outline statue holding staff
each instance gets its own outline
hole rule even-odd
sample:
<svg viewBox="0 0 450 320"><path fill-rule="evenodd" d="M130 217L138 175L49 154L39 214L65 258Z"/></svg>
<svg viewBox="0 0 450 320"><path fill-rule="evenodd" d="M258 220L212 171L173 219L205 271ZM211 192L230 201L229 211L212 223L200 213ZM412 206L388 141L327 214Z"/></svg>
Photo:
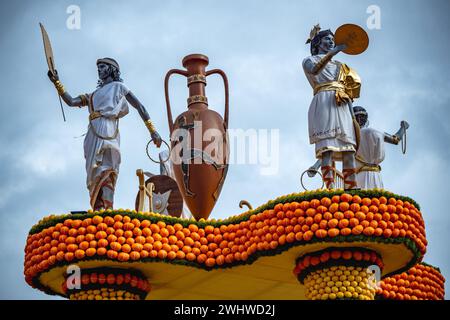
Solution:
<svg viewBox="0 0 450 320"><path fill-rule="evenodd" d="M361 138L359 147L356 155L357 171L357 184L359 188L364 189L383 188L383 183L381 175L381 168L380 163L385 159L384 142L396 145L403 140L409 125L407 121L401 121L400 129L393 135L379 131L369 127L368 114L366 110L360 106L355 106L353 109L356 118L361 128Z"/></svg>
<svg viewBox="0 0 450 320"><path fill-rule="evenodd" d="M353 99L358 98L361 82L359 77L354 70L342 63L332 59L338 53L347 49L347 44L335 45L335 38L333 32L326 30L321 31L320 26L316 25L311 31L309 40L311 55L303 60L302 66L306 76L313 89L314 95L308 111L308 119L309 139L311 144L315 144L315 157L320 160L323 179L328 189L335 188L334 174L332 164L334 160L343 161L344 189L356 189L356 172L355 155L357 148L359 129L353 115L351 106Z"/></svg>
<svg viewBox="0 0 450 320"><path fill-rule="evenodd" d="M152 139L156 146L160 146L162 141L153 124L144 106L123 82L120 76L120 67L116 60L109 58L97 59L97 66L99 79L97 89L91 93L82 94L74 98L66 91L60 80L56 70L48 70L48 77L54 84L60 96L67 105L73 107L80 107L88 106L89 112L89 126L84 142L84 154L86 161L87 185L90 195L90 203L93 210L108 209L113 208L115 187L119 171L121 160L120 146L119 119L128 114L129 110L128 104L132 105L139 113L150 133Z"/></svg>

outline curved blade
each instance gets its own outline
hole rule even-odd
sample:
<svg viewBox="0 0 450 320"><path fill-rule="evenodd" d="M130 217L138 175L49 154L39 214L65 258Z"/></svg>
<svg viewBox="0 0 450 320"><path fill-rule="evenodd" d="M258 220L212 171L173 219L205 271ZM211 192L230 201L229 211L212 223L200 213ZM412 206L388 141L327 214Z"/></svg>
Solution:
<svg viewBox="0 0 450 320"><path fill-rule="evenodd" d="M53 72L55 71L55 68L53 54L51 45L50 40L46 31L42 23L39 23L40 26L43 39L44 49L49 70Z"/></svg>
<svg viewBox="0 0 450 320"><path fill-rule="evenodd" d="M56 73L52 49L50 41L47 33L42 23L39 23L43 39L44 49L49 70L53 73ZM61 100L61 97L58 95L59 100L62 113L64 122L66 121L65 115Z"/></svg>

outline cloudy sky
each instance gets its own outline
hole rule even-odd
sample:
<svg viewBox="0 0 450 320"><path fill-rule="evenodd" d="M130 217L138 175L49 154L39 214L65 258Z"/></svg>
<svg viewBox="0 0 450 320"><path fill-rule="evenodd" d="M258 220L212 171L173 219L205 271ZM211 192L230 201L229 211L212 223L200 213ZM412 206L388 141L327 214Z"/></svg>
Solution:
<svg viewBox="0 0 450 320"><path fill-rule="evenodd" d="M213 218L223 218L239 213L238 201L245 199L257 206L275 197L301 190L299 174L314 162L314 147L309 145L307 133L307 110L313 94L301 68L301 60L309 54L309 47L304 44L312 26L318 22L325 28L335 29L345 23L359 24L367 30L370 38L370 47L364 54L357 56L340 55L335 58L355 68L364 80L359 103L369 110L371 127L394 134L403 118L410 123L407 155L402 155L400 147L388 145L382 172L386 189L415 199L422 207L429 243L425 261L441 268L443 275L450 278L450 253L448 249L450 220L445 202L448 196L450 126L449 122L450 78L449 44L448 40L450 1L440 1L349 1L249 1L81 1L2 1L0 5L0 42L1 46L0 109L0 240L0 299L48 299L46 295L27 286L23 279L23 251L28 230L43 216L88 208L89 200L85 182L83 139L87 126L87 110L65 108L67 122L63 122L56 93L46 74L47 70L38 22L43 22L51 38L57 67L61 80L72 95L94 91L97 79L95 62L98 57L111 56L119 61L125 83L144 104L164 139L169 138L163 88L164 75L170 68L181 68L181 59L189 53L203 53L210 57L210 68L221 68L228 74L230 85L230 129L279 129L279 171L267 176L263 163L231 166L220 198L212 214ZM119 208L133 208L137 190L136 168L157 172L157 166L148 160L145 153L148 134L137 113L133 110L121 121L122 165L116 191L115 205ZM175 77L170 86L174 116L184 111L187 92L184 79ZM211 108L223 113L223 86L218 78L210 77L207 90ZM67 29L67 7L77 4L81 11L80 29ZM367 8L372 5L379 6L381 15L380 29L369 29Z"/></svg>

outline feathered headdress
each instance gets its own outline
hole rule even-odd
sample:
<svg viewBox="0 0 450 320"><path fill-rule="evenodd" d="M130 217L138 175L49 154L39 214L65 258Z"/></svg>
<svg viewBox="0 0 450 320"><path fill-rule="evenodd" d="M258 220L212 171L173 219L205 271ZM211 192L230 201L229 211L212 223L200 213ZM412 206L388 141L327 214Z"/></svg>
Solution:
<svg viewBox="0 0 450 320"><path fill-rule="evenodd" d="M311 43L311 42L314 38L319 32L321 29L319 22L318 24L314 26L310 32L310 35L308 40L307 38L306 44Z"/></svg>

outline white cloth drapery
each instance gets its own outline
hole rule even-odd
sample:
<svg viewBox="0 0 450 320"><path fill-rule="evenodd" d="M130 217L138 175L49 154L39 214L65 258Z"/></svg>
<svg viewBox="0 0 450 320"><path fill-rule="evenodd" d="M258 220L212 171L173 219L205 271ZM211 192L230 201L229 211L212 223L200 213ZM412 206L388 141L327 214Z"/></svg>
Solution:
<svg viewBox="0 0 450 320"><path fill-rule="evenodd" d="M361 128L361 138L359 148L357 154L357 170L365 165L360 161L358 161L358 158L362 159L364 162L375 166L380 164L385 158L384 142L385 134L369 127ZM357 174L357 186L362 189L383 188L383 182L380 172L368 171L362 171Z"/></svg>
<svg viewBox="0 0 450 320"><path fill-rule="evenodd" d="M321 158L322 153L326 151L333 151L333 159L340 160L344 151L356 152L356 140L352 121L352 117L349 110L349 106L345 104L338 106L335 97L335 91L319 91L313 98L308 111L308 121L309 139L311 144L315 144L316 157ZM321 54L319 55L311 56L304 59L302 64L307 78L313 89L318 85L327 82L335 81L338 79L341 63L332 59L317 75L313 75L307 72L304 67L306 62L311 61L314 65L325 55Z"/></svg>
<svg viewBox="0 0 450 320"><path fill-rule="evenodd" d="M121 82L114 81L104 85L88 95L90 113L94 112L99 112L101 116L91 121L84 142L84 154L86 162L86 169L87 177L86 181L89 191L91 199L91 205L93 206L99 190L99 186L106 173L114 173L117 177L121 160L120 149L120 135L118 132L118 119L124 117L129 111L128 103L125 96L129 93L129 89Z"/></svg>

